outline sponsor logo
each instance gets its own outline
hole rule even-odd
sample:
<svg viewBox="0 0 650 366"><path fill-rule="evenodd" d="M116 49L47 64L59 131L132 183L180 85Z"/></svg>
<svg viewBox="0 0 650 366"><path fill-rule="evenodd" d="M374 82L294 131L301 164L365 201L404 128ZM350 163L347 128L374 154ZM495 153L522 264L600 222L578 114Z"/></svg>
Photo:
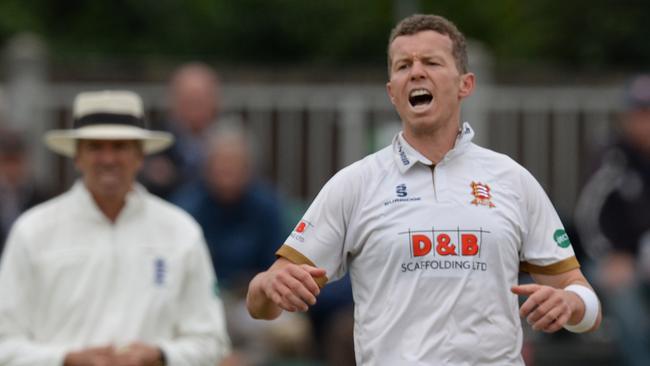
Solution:
<svg viewBox="0 0 650 366"><path fill-rule="evenodd" d="M482 205L487 206L494 209L495 205L491 201L492 197L490 188L488 184L484 184L480 182L474 182L473 180L470 186L472 189L471 193L474 197L474 200L471 201L471 204L477 205Z"/></svg>
<svg viewBox="0 0 650 366"><path fill-rule="evenodd" d="M395 188L395 193L397 197L390 200L385 201L384 204L386 206L396 203L404 202L419 201L421 200L421 197L406 197L408 196L407 187L404 183L397 185Z"/></svg>
<svg viewBox="0 0 650 366"><path fill-rule="evenodd" d="M303 233L305 230L307 226L307 223L303 221L302 221L296 226L295 231L298 233Z"/></svg>
<svg viewBox="0 0 650 366"><path fill-rule="evenodd" d="M397 141L398 147L398 152L400 156L400 159L405 166L410 164L410 162L406 154L400 141L399 140Z"/></svg>
<svg viewBox="0 0 650 366"><path fill-rule="evenodd" d="M296 240L302 242L304 242L305 238L304 237L305 233L309 230L314 226L313 224L306 220L301 220L294 229L290 236Z"/></svg>
<svg viewBox="0 0 650 366"><path fill-rule="evenodd" d="M553 236L554 240L558 246L562 248L566 248L570 246L571 245L570 240L567 233L566 233L564 229L559 229L554 232Z"/></svg>
<svg viewBox="0 0 650 366"><path fill-rule="evenodd" d="M396 187L396 193L397 197L403 197L407 196L406 188L407 190L407 188L405 184L401 184L397 186Z"/></svg>
<svg viewBox="0 0 650 366"><path fill-rule="evenodd" d="M402 263L401 272L410 272L420 270L448 270L457 275L465 271L487 271L487 263L480 260L483 237L491 232L481 229L436 230L410 230L398 234L407 236L409 253L411 261Z"/></svg>

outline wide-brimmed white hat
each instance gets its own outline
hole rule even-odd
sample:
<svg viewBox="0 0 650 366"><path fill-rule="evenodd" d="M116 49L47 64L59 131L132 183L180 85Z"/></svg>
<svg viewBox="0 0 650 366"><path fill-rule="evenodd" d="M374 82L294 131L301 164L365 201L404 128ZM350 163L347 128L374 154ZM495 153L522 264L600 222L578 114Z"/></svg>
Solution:
<svg viewBox="0 0 650 366"><path fill-rule="evenodd" d="M174 139L170 133L159 131L151 131L146 128L142 100L137 94L129 91L96 91L79 93L76 97L73 108L73 129L61 130L53 130L46 133L44 137L45 144L53 151L69 157L74 157L78 140L83 139L108 140L138 140L142 142L143 152L149 154L161 151L170 146Z"/></svg>

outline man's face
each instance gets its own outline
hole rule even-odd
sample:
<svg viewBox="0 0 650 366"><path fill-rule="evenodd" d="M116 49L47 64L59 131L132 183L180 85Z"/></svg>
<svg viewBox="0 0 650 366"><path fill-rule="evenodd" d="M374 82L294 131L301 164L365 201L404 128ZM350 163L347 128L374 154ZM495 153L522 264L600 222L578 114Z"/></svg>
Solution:
<svg viewBox="0 0 650 366"><path fill-rule="evenodd" d="M473 89L474 83L474 75L470 73L461 76L452 53L452 41L448 36L432 31L424 31L412 35L396 37L388 48L391 58L391 73L387 88L391 101L402 119L405 133L415 135L429 134L450 123L459 124L461 99L469 95Z"/></svg>
<svg viewBox="0 0 650 366"><path fill-rule="evenodd" d="M175 83L172 93L172 106L174 117L188 129L194 133L202 133L214 120L218 112L217 97L217 91L215 86L201 74L190 74Z"/></svg>
<svg viewBox="0 0 650 366"><path fill-rule="evenodd" d="M227 141L214 148L209 159L207 172L208 176L208 181L213 191L221 201L228 203L236 202L241 198L251 178L250 157L246 146L235 141Z"/></svg>
<svg viewBox="0 0 650 366"><path fill-rule="evenodd" d="M140 143L133 140L79 140L77 147L77 151L75 159L75 165L82 175L86 186L96 199L101 200L113 199L118 200L123 200L135 181L138 172L142 165L143 155Z"/></svg>

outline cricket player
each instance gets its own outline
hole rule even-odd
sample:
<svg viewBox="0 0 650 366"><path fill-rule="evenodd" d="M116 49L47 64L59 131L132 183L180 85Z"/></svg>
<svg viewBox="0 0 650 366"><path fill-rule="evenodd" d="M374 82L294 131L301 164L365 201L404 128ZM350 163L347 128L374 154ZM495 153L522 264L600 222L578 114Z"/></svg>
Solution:
<svg viewBox="0 0 650 366"><path fill-rule="evenodd" d="M530 173L507 156L474 145L471 125L460 121L461 102L475 89L475 75L468 71L465 38L451 22L436 15L415 15L402 20L391 32L388 48L389 80L386 85L388 94L402 121L402 129L391 145L341 170L325 185L278 253L278 259L268 270L257 275L249 285L247 303L250 314L255 318L274 319L283 311L305 311L316 302L320 288L350 272L355 306L355 354L357 365L523 365L521 316L537 331L554 332L564 328L576 333L595 330L602 317L598 298L580 270L569 239L556 212L542 188ZM518 272L528 271L536 283L518 285ZM519 295L526 299L519 309Z"/></svg>

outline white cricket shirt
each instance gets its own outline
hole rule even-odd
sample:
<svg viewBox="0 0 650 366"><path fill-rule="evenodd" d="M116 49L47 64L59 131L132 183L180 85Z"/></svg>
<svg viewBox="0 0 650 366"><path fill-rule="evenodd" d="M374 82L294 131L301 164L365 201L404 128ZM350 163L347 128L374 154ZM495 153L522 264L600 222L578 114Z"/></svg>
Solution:
<svg viewBox="0 0 650 366"><path fill-rule="evenodd" d="M164 351L169 366L214 366L229 350L229 341L226 333L222 302L214 294L215 276L200 227L187 213L147 192L143 187L137 186L127 197L127 203L113 224L101 212L82 182L77 182L69 191L28 211L18 219L10 234L0 267L0 366L61 366L66 353L88 347L114 345L119 348L136 340L158 346Z"/></svg>
<svg viewBox="0 0 650 366"><path fill-rule="evenodd" d="M312 264L326 269L329 279L337 279L350 270L355 306L355 350L357 365L524 365L521 357L522 333L518 311L518 299L509 289L517 283L519 270L548 274L561 273L579 266L560 219L543 190L530 173L507 156L479 147L471 142L474 132L466 122L453 148L436 167L407 143L400 133L389 146L341 170L323 188L278 253L294 262Z"/></svg>

